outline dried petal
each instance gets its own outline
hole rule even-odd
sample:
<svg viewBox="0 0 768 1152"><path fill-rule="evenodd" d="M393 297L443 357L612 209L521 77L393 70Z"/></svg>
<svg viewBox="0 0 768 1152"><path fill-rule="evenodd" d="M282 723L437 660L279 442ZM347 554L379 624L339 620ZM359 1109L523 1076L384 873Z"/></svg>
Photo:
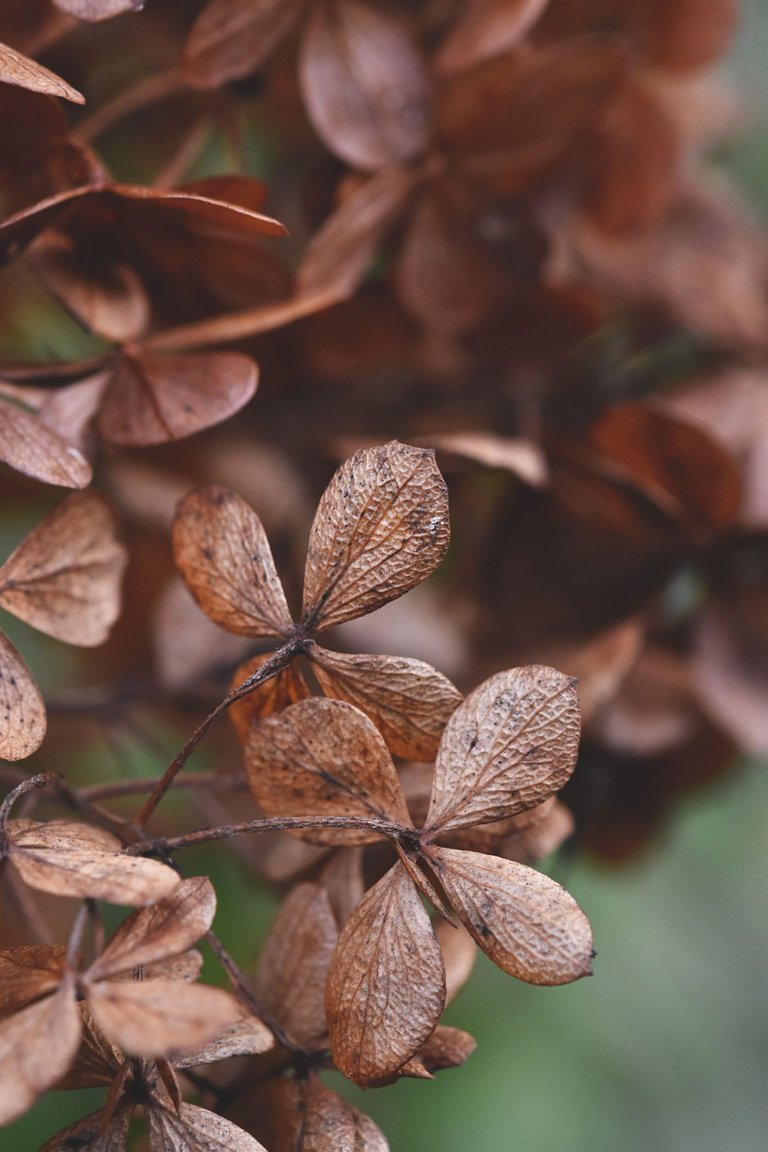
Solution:
<svg viewBox="0 0 768 1152"><path fill-rule="evenodd" d="M80 1035L80 1019L72 978L67 978L55 994L27 1007L0 1023L0 1124L8 1123L25 1112L40 1093L52 1086L66 1071L76 1054Z"/></svg>
<svg viewBox="0 0 768 1152"><path fill-rule="evenodd" d="M466 432L425 437L424 441L440 451L481 464L486 467L500 469L510 472L532 487L545 487L548 481L549 471L544 453L535 443L519 438L503 437L486 432Z"/></svg>
<svg viewBox="0 0 768 1152"><path fill-rule="evenodd" d="M193 24L184 47L182 70L184 77L189 83L203 87L216 87L256 71L300 16L302 6L298 0L210 0Z"/></svg>
<svg viewBox="0 0 768 1152"><path fill-rule="evenodd" d="M398 862L364 897L343 930L331 962L326 993L326 1011L333 1057L338 1068L349 1078L363 1086L389 1077L418 1051L433 1032L445 1004L445 979L441 953L426 911L404 867Z"/></svg>
<svg viewBox="0 0 768 1152"><path fill-rule="evenodd" d="M101 979L183 953L211 927L216 907L216 896L210 881L205 877L194 877L179 881L171 893L149 907L135 912L121 925L88 970L88 978L94 980Z"/></svg>
<svg viewBox="0 0 768 1152"><path fill-rule="evenodd" d="M231 1122L208 1110L190 1104L181 1104L178 1113L157 1103L146 1110L151 1144L153 1152L266 1152L263 1146L253 1137Z"/></svg>
<svg viewBox="0 0 768 1152"><path fill-rule="evenodd" d="M269 1125L269 1131L259 1132L267 1141L270 1152L389 1152L389 1145L380 1130L373 1122L325 1086L315 1074L304 1080L276 1080L269 1085L266 1101L259 1101L259 1123Z"/></svg>
<svg viewBox="0 0 768 1152"><path fill-rule="evenodd" d="M223 421L241 409L255 394L258 378L257 366L249 357L239 353L223 352L172 354L142 352L133 356L123 353L105 395L98 422L101 435L111 443L126 446L143 446L181 439Z"/></svg>
<svg viewBox="0 0 768 1152"><path fill-rule="evenodd" d="M397 21L357 0L331 0L313 5L303 36L298 75L309 116L327 148L354 167L371 171L412 158L426 146L429 134L430 87L424 63L409 35Z"/></svg>
<svg viewBox="0 0 768 1152"><path fill-rule="evenodd" d="M368 715L382 735L391 753L401 757L430 762L435 757L441 735L450 716L461 702L461 694L448 679L424 662L403 657L368 655L350 655L328 651L316 645L308 652L317 681L326 695L352 704Z"/></svg>
<svg viewBox="0 0 768 1152"><path fill-rule="evenodd" d="M175 1056L173 1062L174 1068L186 1068L214 1062L236 1056L261 1054L274 1046L274 1037L265 1024L257 1016L250 1015L239 1020L225 1029L212 1041L201 1048L186 1051L180 1056Z"/></svg>
<svg viewBox="0 0 768 1152"><path fill-rule="evenodd" d="M16 649L4 634L0 633L0 758L13 761L23 759L32 754L42 743L46 730L46 715L44 701L34 680Z"/></svg>
<svg viewBox="0 0 768 1152"><path fill-rule="evenodd" d="M164 864L143 858L120 855L121 843L104 831L90 826L67 821L38 822L29 820L15 820L8 823L10 857L24 882L37 889L65 896L99 899L131 906L149 903L164 896L179 884L178 874Z"/></svg>
<svg viewBox="0 0 768 1152"><path fill-rule="evenodd" d="M431 846L427 856L450 901L476 942L500 968L519 979L535 984L554 985L568 983L591 973L592 938L588 920L569 893L549 878L523 865L483 854Z"/></svg>
<svg viewBox="0 0 768 1152"><path fill-rule="evenodd" d="M255 985L259 997L294 1041L307 1051L311 1051L325 1035L326 1029L323 997L328 966L338 938L338 932L328 896L323 888L314 884L302 884L293 889L283 904L261 955Z"/></svg>
<svg viewBox="0 0 768 1152"><path fill-rule="evenodd" d="M129 1126L135 1105L123 1097L114 1109L101 1109L79 1120L57 1133L40 1148L38 1152L73 1152L82 1148L86 1152L124 1152L127 1144Z"/></svg>
<svg viewBox="0 0 768 1152"><path fill-rule="evenodd" d="M436 1071L462 1065L474 1051L477 1045L475 1039L468 1033L457 1028L442 1026L438 1026L417 1055L399 1070L399 1074L419 1078L430 1077Z"/></svg>
<svg viewBox="0 0 768 1152"><path fill-rule="evenodd" d="M509 816L540 803L564 784L575 768L580 732L580 719L574 680L547 666L529 666L500 673L481 684L454 713L444 732L437 758L432 797L426 823L431 834Z"/></svg>
<svg viewBox="0 0 768 1152"><path fill-rule="evenodd" d="M66 949L58 946L32 945L0 950L0 1016L5 1016L46 995L58 987L66 968L65 960Z"/></svg>
<svg viewBox="0 0 768 1152"><path fill-rule="evenodd" d="M111 18L123 13L140 10L144 6L145 0L53 0L59 9L72 15L83 21L96 22Z"/></svg>
<svg viewBox="0 0 768 1152"><path fill-rule="evenodd" d="M51 430L35 415L11 403L0 401L0 460L21 473L47 483L70 488L84 488L92 478L91 466L80 451Z"/></svg>
<svg viewBox="0 0 768 1152"><path fill-rule="evenodd" d="M765 585L757 584L729 589L729 597L721 603L708 604L701 615L696 631L693 667L695 684L703 704L720 725L736 739L742 747L756 755L765 755L768 750L768 649L766 642L768 631L768 596Z"/></svg>
<svg viewBox="0 0 768 1152"><path fill-rule="evenodd" d="M235 493L223 487L208 487L191 492L179 505L173 525L173 544L175 560L191 592L204 612L216 623L229 631L250 636L286 636L292 628L292 621L264 530L255 512Z"/></svg>
<svg viewBox="0 0 768 1152"><path fill-rule="evenodd" d="M547 4L549 0L472 0L467 6L466 11L454 25L442 45L437 57L438 68L445 73L457 71L470 66L489 56L496 55L514 46L522 39L537 20Z"/></svg>
<svg viewBox="0 0 768 1152"><path fill-rule="evenodd" d="M435 926L436 935L442 951L446 974L446 1004L451 1003L460 992L471 975L477 955L477 949L471 937L464 927L460 924L455 927L446 920L440 919Z"/></svg>
<svg viewBox="0 0 768 1152"><path fill-rule="evenodd" d="M28 535L0 569L0 605L34 627L58 639L85 646L102 644L119 612L119 581L126 562L126 552L115 536L115 524L111 511L101 498L88 490L68 497Z"/></svg>
<svg viewBox="0 0 768 1152"><path fill-rule="evenodd" d="M400 168L385 168L347 195L312 238L303 256L297 275L297 281L301 294L310 296L322 292L335 292L341 299L354 293L368 271L376 250L385 235L405 209L414 184L414 176L410 171Z"/></svg>
<svg viewBox="0 0 768 1152"><path fill-rule="evenodd" d="M78 104L85 104L85 98L75 89L54 73L10 46L0 43L0 82L11 84L33 91L63 98Z"/></svg>
<svg viewBox="0 0 768 1152"><path fill-rule="evenodd" d="M89 985L88 998L97 1026L129 1054L150 1057L166 1056L198 1047L216 1038L226 1028L240 1018L240 1011L236 1001L225 991L207 986L162 979L144 981L98 981Z"/></svg>
<svg viewBox="0 0 768 1152"><path fill-rule="evenodd" d="M245 743L251 722L282 711L291 705L311 695L310 690L296 665L293 663L230 706L228 713L241 742ZM255 656L240 666L232 677L231 690L237 687L257 671L272 655L268 653Z"/></svg>
<svg viewBox="0 0 768 1152"><path fill-rule="evenodd" d="M303 621L306 628L318 631L365 614L402 595L428 576L442 559L450 539L446 486L434 462L434 451L391 442L382 446L357 452L338 469L321 498L311 530L305 572Z"/></svg>
<svg viewBox="0 0 768 1152"><path fill-rule="evenodd" d="M280 714L265 719L251 729L245 747L245 765L251 791L268 814L286 816L357 816L412 826L391 757L382 738L369 719L354 706L338 701L315 698L298 702ZM364 844L379 840L382 834L364 829L311 828L297 834L316 843Z"/></svg>

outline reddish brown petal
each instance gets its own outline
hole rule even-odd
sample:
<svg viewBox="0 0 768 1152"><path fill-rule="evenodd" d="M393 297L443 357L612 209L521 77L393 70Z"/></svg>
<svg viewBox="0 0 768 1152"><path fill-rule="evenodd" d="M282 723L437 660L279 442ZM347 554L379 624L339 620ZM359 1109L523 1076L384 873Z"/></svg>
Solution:
<svg viewBox="0 0 768 1152"><path fill-rule="evenodd" d="M15 648L4 634L0 631L0 759L19 760L30 756L42 743L46 730L46 715L44 701L32 676Z"/></svg>
<svg viewBox="0 0 768 1152"><path fill-rule="evenodd" d="M460 70L474 64L487 57L503 52L517 44L537 20L547 4L549 0L471 0L465 12L453 26L440 48L437 58L438 69L446 73Z"/></svg>
<svg viewBox="0 0 768 1152"><path fill-rule="evenodd" d="M738 19L740 5L736 0L677 0L675 4L653 3L642 6L638 15L640 21L649 24L647 34L649 42L647 50L653 63L662 68L686 70L702 68L717 59L724 51Z"/></svg>
<svg viewBox="0 0 768 1152"><path fill-rule="evenodd" d="M364 897L342 931L330 968L326 993L326 1011L333 1057L338 1068L361 1087L389 1077L417 1052L435 1029L445 1002L445 979L442 957L431 923L413 884L401 864L397 863Z"/></svg>
<svg viewBox="0 0 768 1152"><path fill-rule="evenodd" d="M207 877L194 877L179 882L170 894L149 907L133 913L119 928L88 970L89 979L96 980L115 975L128 969L142 967L162 959L183 953L207 932L213 920L216 906L215 892Z"/></svg>
<svg viewBox="0 0 768 1152"><path fill-rule="evenodd" d="M267 1142L270 1152L389 1152L389 1145L378 1127L366 1116L355 1109L324 1085L316 1075L311 1074L307 1079L275 1080L270 1083L258 1101L257 1131Z"/></svg>
<svg viewBox="0 0 768 1152"><path fill-rule="evenodd" d="M429 859L449 900L478 944L500 968L519 979L535 984L556 985L567 983L591 973L592 937L588 920L575 901L562 887L547 877L521 864L482 854L430 846Z"/></svg>
<svg viewBox="0 0 768 1152"><path fill-rule="evenodd" d="M59 895L107 900L113 903L133 906L149 903L166 895L179 884L178 874L164 864L143 858L120 855L121 843L104 831L90 826L67 821L38 822L29 820L15 820L8 823L10 857L24 882L35 888Z"/></svg>
<svg viewBox="0 0 768 1152"><path fill-rule="evenodd" d="M477 955L477 949L471 937L464 927L460 924L455 927L446 920L439 919L435 926L435 931L443 956L446 974L446 1004L451 1003L462 989L471 975Z"/></svg>
<svg viewBox="0 0 768 1152"><path fill-rule="evenodd" d="M48 289L81 325L108 340L118 343L137 338L148 325L150 313L149 301L138 274L128 265L107 260L91 262L84 257L72 237L50 230L35 241L28 253L28 259L34 271Z"/></svg>
<svg viewBox="0 0 768 1152"><path fill-rule="evenodd" d="M60 983L66 967L65 960L66 949L62 947L42 945L31 945L0 950L0 1016L5 1016L53 991Z"/></svg>
<svg viewBox="0 0 768 1152"><path fill-rule="evenodd" d="M292 663L286 668L230 706L228 713L241 742L245 742L251 722L281 711L311 694L298 668ZM231 681L231 691L252 675L271 657L270 653L256 656L247 661L236 670Z"/></svg>
<svg viewBox="0 0 768 1152"><path fill-rule="evenodd" d="M321 498L311 530L305 572L303 619L306 628L318 631L365 614L402 595L432 573L447 549L450 533L446 486L434 462L434 452L392 441L380 447L358 451L338 469Z"/></svg>
<svg viewBox="0 0 768 1152"><path fill-rule="evenodd" d="M326 695L352 704L368 715L382 735L392 755L428 762L434 759L442 732L450 716L461 702L461 694L448 679L424 662L403 657L368 655L350 655L328 651L316 645L308 652L317 681Z"/></svg>
<svg viewBox="0 0 768 1152"><path fill-rule="evenodd" d="M506 282L502 268L476 233L475 219L477 208L449 195L449 186L436 183L418 199L401 246L395 270L397 295L403 306L427 328L441 334L458 336L476 329L486 319L503 294Z"/></svg>
<svg viewBox="0 0 768 1152"><path fill-rule="evenodd" d="M191 592L204 612L216 623L229 631L251 636L286 636L293 626L281 583L277 575L266 535L257 514L235 493L223 487L208 487L191 492L179 505L173 525L174 558Z"/></svg>
<svg viewBox="0 0 768 1152"><path fill-rule="evenodd" d="M150 1139L153 1152L266 1152L263 1146L253 1137L231 1122L208 1110L190 1104L181 1104L178 1113L155 1102L147 1111Z"/></svg>
<svg viewBox="0 0 768 1152"><path fill-rule="evenodd" d="M28 535L0 569L0 605L34 627L58 639L87 647L103 643L119 612L119 581L127 559L125 549L116 539L114 518L106 504L94 493L87 491L69 496Z"/></svg>
<svg viewBox="0 0 768 1152"><path fill-rule="evenodd" d="M67 979L55 994L27 1007L0 1023L0 1124L5 1124L24 1113L41 1093L53 1085L65 1072L76 1055L80 1033L80 1019L72 979Z"/></svg>
<svg viewBox="0 0 768 1152"><path fill-rule="evenodd" d="M216 87L256 71L300 16L302 4L297 0L210 0L193 24L184 47L182 70L184 77L189 83L203 87Z"/></svg>
<svg viewBox="0 0 768 1152"><path fill-rule="evenodd" d="M92 470L88 461L77 448L68 443L43 423L39 417L11 403L0 401L0 460L16 470L43 482L70 488L82 488L89 484L92 477Z"/></svg>
<svg viewBox="0 0 768 1152"><path fill-rule="evenodd" d="M319 1045L326 1032L323 998L328 965L338 938L338 932L328 897L321 886L313 884L302 884L293 889L283 904L260 958L255 985L259 997L294 1041L308 1052Z"/></svg>
<svg viewBox="0 0 768 1152"><path fill-rule="evenodd" d="M476 1049L476 1042L470 1034L457 1028L438 1026L418 1054L399 1069L398 1075L416 1078L432 1078L433 1072L462 1065Z"/></svg>
<svg viewBox="0 0 768 1152"><path fill-rule="evenodd" d="M0 44L0 81L34 91L63 98L78 104L85 104L85 98L75 89L54 73L6 44Z"/></svg>
<svg viewBox="0 0 768 1152"><path fill-rule="evenodd" d="M300 702L252 727L245 746L245 764L251 790L269 816L355 816L412 826L392 760L384 741L369 719L354 706L338 701L315 698ZM364 829L311 828L297 834L316 843L364 844L380 839L382 834Z"/></svg>
<svg viewBox="0 0 768 1152"><path fill-rule="evenodd" d="M250 357L238 353L218 352L168 355L159 353L141 352L135 355L124 354L120 359L103 401L98 423L102 436L112 443L125 446L143 446L181 439L223 421L241 409L255 395L258 379L258 369Z"/></svg>
<svg viewBox="0 0 768 1152"><path fill-rule="evenodd" d="M312 6L303 37L299 70L300 81L308 113L317 131L330 150L357 169L374 170L412 158L425 147L429 134L430 87L424 64L411 38L399 23L382 12L356 0L325 0Z"/></svg>
<svg viewBox="0 0 768 1152"><path fill-rule="evenodd" d="M454 713L444 732L437 758L432 796L425 826L435 833L510 816L538 804L563 786L575 767L580 733L580 723L575 680L547 666L531 666L500 673L481 684Z"/></svg>
<svg viewBox="0 0 768 1152"><path fill-rule="evenodd" d="M164 1056L198 1047L217 1037L226 1028L240 1018L240 1011L235 1000L225 991L207 986L162 979L144 981L100 981L89 985L88 1000L96 1022L103 1032L129 1054L150 1057Z"/></svg>

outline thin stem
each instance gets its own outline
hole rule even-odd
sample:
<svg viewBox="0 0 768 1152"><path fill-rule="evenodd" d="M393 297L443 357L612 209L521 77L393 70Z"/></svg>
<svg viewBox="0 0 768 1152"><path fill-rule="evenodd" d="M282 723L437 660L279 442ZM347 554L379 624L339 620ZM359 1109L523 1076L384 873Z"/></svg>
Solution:
<svg viewBox="0 0 768 1152"><path fill-rule="evenodd" d="M158 102L183 88L184 82L177 70L173 68L140 78L136 83L122 90L88 117L84 118L73 133L73 138L80 143L88 143L99 136L116 122L136 111Z"/></svg>
<svg viewBox="0 0 768 1152"><path fill-rule="evenodd" d="M252 986L214 932L208 929L205 938L225 970L236 995L250 1012L262 1020L273 1033L280 1044L287 1048L296 1050L297 1046L289 1034L285 1032L266 1006L261 1002Z"/></svg>
<svg viewBox="0 0 768 1152"><path fill-rule="evenodd" d="M159 782L160 776L152 776L114 781L103 784L89 785L78 789L79 795L89 800L102 800L142 794L151 791ZM191 775L178 779L175 784L176 788L188 789L201 788L206 789L237 790L247 788L247 782L242 774L209 772Z"/></svg>
<svg viewBox="0 0 768 1152"><path fill-rule="evenodd" d="M148 349L169 352L203 347L241 339L273 330L338 303L350 294L337 291L328 291L298 296L270 305L266 305L234 311L176 327L159 331L142 343Z"/></svg>
<svg viewBox="0 0 768 1152"><path fill-rule="evenodd" d="M153 186L160 189L171 188L180 183L184 176L199 154L211 129L211 119L208 115L197 119L191 126L175 150L154 177Z"/></svg>
<svg viewBox="0 0 768 1152"><path fill-rule="evenodd" d="M161 838L132 844L123 851L131 855L149 853L156 851L172 852L178 849L230 838L243 834L306 829L359 829L396 840L405 832L413 833L413 828L409 829L400 824L374 818L347 816L327 816L310 815L293 817L262 818L235 824L199 830L175 837Z"/></svg>
<svg viewBox="0 0 768 1152"><path fill-rule="evenodd" d="M145 826L160 801L172 784L179 771L183 768L193 751L204 737L215 720L227 710L231 704L247 695L258 686L277 675L303 647L305 641L300 638L293 638L280 648L251 676L226 696L195 730L174 758L158 782L138 815L137 824L141 827Z"/></svg>

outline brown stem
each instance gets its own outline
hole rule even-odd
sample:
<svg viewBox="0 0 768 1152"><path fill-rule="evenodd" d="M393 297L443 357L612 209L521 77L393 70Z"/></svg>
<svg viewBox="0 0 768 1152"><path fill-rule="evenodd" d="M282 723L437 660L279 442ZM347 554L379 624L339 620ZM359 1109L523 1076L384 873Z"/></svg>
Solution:
<svg viewBox="0 0 768 1152"><path fill-rule="evenodd" d="M278 674L302 648L305 640L298 638L293 638L276 651L256 672L230 693L205 719L195 730L174 758L158 782L139 813L137 823L141 827L145 826L160 801L170 787L179 771L183 768L189 757L205 735L215 720L227 710L231 704L247 695L255 688Z"/></svg>
<svg viewBox="0 0 768 1152"><path fill-rule="evenodd" d="M176 327L159 331L142 343L148 349L167 352L197 348L238 340L278 328L329 307L343 300L349 294L336 291L293 297L277 303L234 311Z"/></svg>
<svg viewBox="0 0 768 1152"><path fill-rule="evenodd" d="M174 68L141 77L135 84L123 89L88 117L84 118L73 133L73 138L79 143L87 143L96 138L118 121L134 112L151 104L158 102L183 88L184 82L177 70Z"/></svg>
<svg viewBox="0 0 768 1152"><path fill-rule="evenodd" d="M161 777L153 776L113 781L108 783L85 786L78 789L79 795L89 800L101 800L141 794L151 791L157 784ZM242 774L231 773L227 774L211 772L191 775L177 780L174 787L188 789L200 788L207 789L235 790L247 788L247 783Z"/></svg>
<svg viewBox="0 0 768 1152"><path fill-rule="evenodd" d="M172 188L181 182L185 174L199 154L211 129L211 120L208 115L197 119L182 138L178 146L155 176L153 180L153 186L160 189Z"/></svg>
<svg viewBox="0 0 768 1152"><path fill-rule="evenodd" d="M286 1033L267 1007L261 1002L252 986L214 932L208 929L205 938L225 970L236 995L248 1010L264 1022L282 1046L294 1050L300 1050L294 1040Z"/></svg>
<svg viewBox="0 0 768 1152"><path fill-rule="evenodd" d="M374 818L347 816L309 816L265 818L195 831L175 837L161 838L132 844L124 849L125 854L141 854L156 851L170 852L183 848L249 833L259 833L273 831L287 831L313 828L322 829L359 829L396 840L405 832L413 831L400 824Z"/></svg>

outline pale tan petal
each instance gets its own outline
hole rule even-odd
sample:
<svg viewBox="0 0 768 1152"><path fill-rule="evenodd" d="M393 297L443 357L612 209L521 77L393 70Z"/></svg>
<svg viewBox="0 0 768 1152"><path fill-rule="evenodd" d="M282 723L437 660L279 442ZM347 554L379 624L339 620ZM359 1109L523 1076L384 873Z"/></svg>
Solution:
<svg viewBox="0 0 768 1152"><path fill-rule="evenodd" d="M5 1124L23 1114L34 1102L38 1095L50 1087L64 1074L76 1055L80 1033L80 1017L77 1006L73 981L67 978L55 994L21 1010L0 1024L0 1124Z"/></svg>
<svg viewBox="0 0 768 1152"><path fill-rule="evenodd" d="M38 416L16 405L0 400L0 460L15 470L40 481L69 488L84 488L92 478L92 466L79 450L45 425Z"/></svg>
<svg viewBox="0 0 768 1152"><path fill-rule="evenodd" d="M220 1116L205 1109L189 1104L182 1104L178 1113L156 1104L146 1111L152 1152L268 1152L256 1139L234 1124Z"/></svg>
<svg viewBox="0 0 768 1152"><path fill-rule="evenodd" d="M165 1056L201 1046L217 1037L227 1027L238 1020L241 1014L236 1001L226 991L202 985L159 979L144 981L98 981L89 985L88 1000L96 1022L103 1032L129 1054L150 1057Z"/></svg>
<svg viewBox="0 0 768 1152"><path fill-rule="evenodd" d="M26 758L38 748L44 739L47 723L44 702L36 683L17 650L7 637L0 630L0 759L15 761Z"/></svg>

